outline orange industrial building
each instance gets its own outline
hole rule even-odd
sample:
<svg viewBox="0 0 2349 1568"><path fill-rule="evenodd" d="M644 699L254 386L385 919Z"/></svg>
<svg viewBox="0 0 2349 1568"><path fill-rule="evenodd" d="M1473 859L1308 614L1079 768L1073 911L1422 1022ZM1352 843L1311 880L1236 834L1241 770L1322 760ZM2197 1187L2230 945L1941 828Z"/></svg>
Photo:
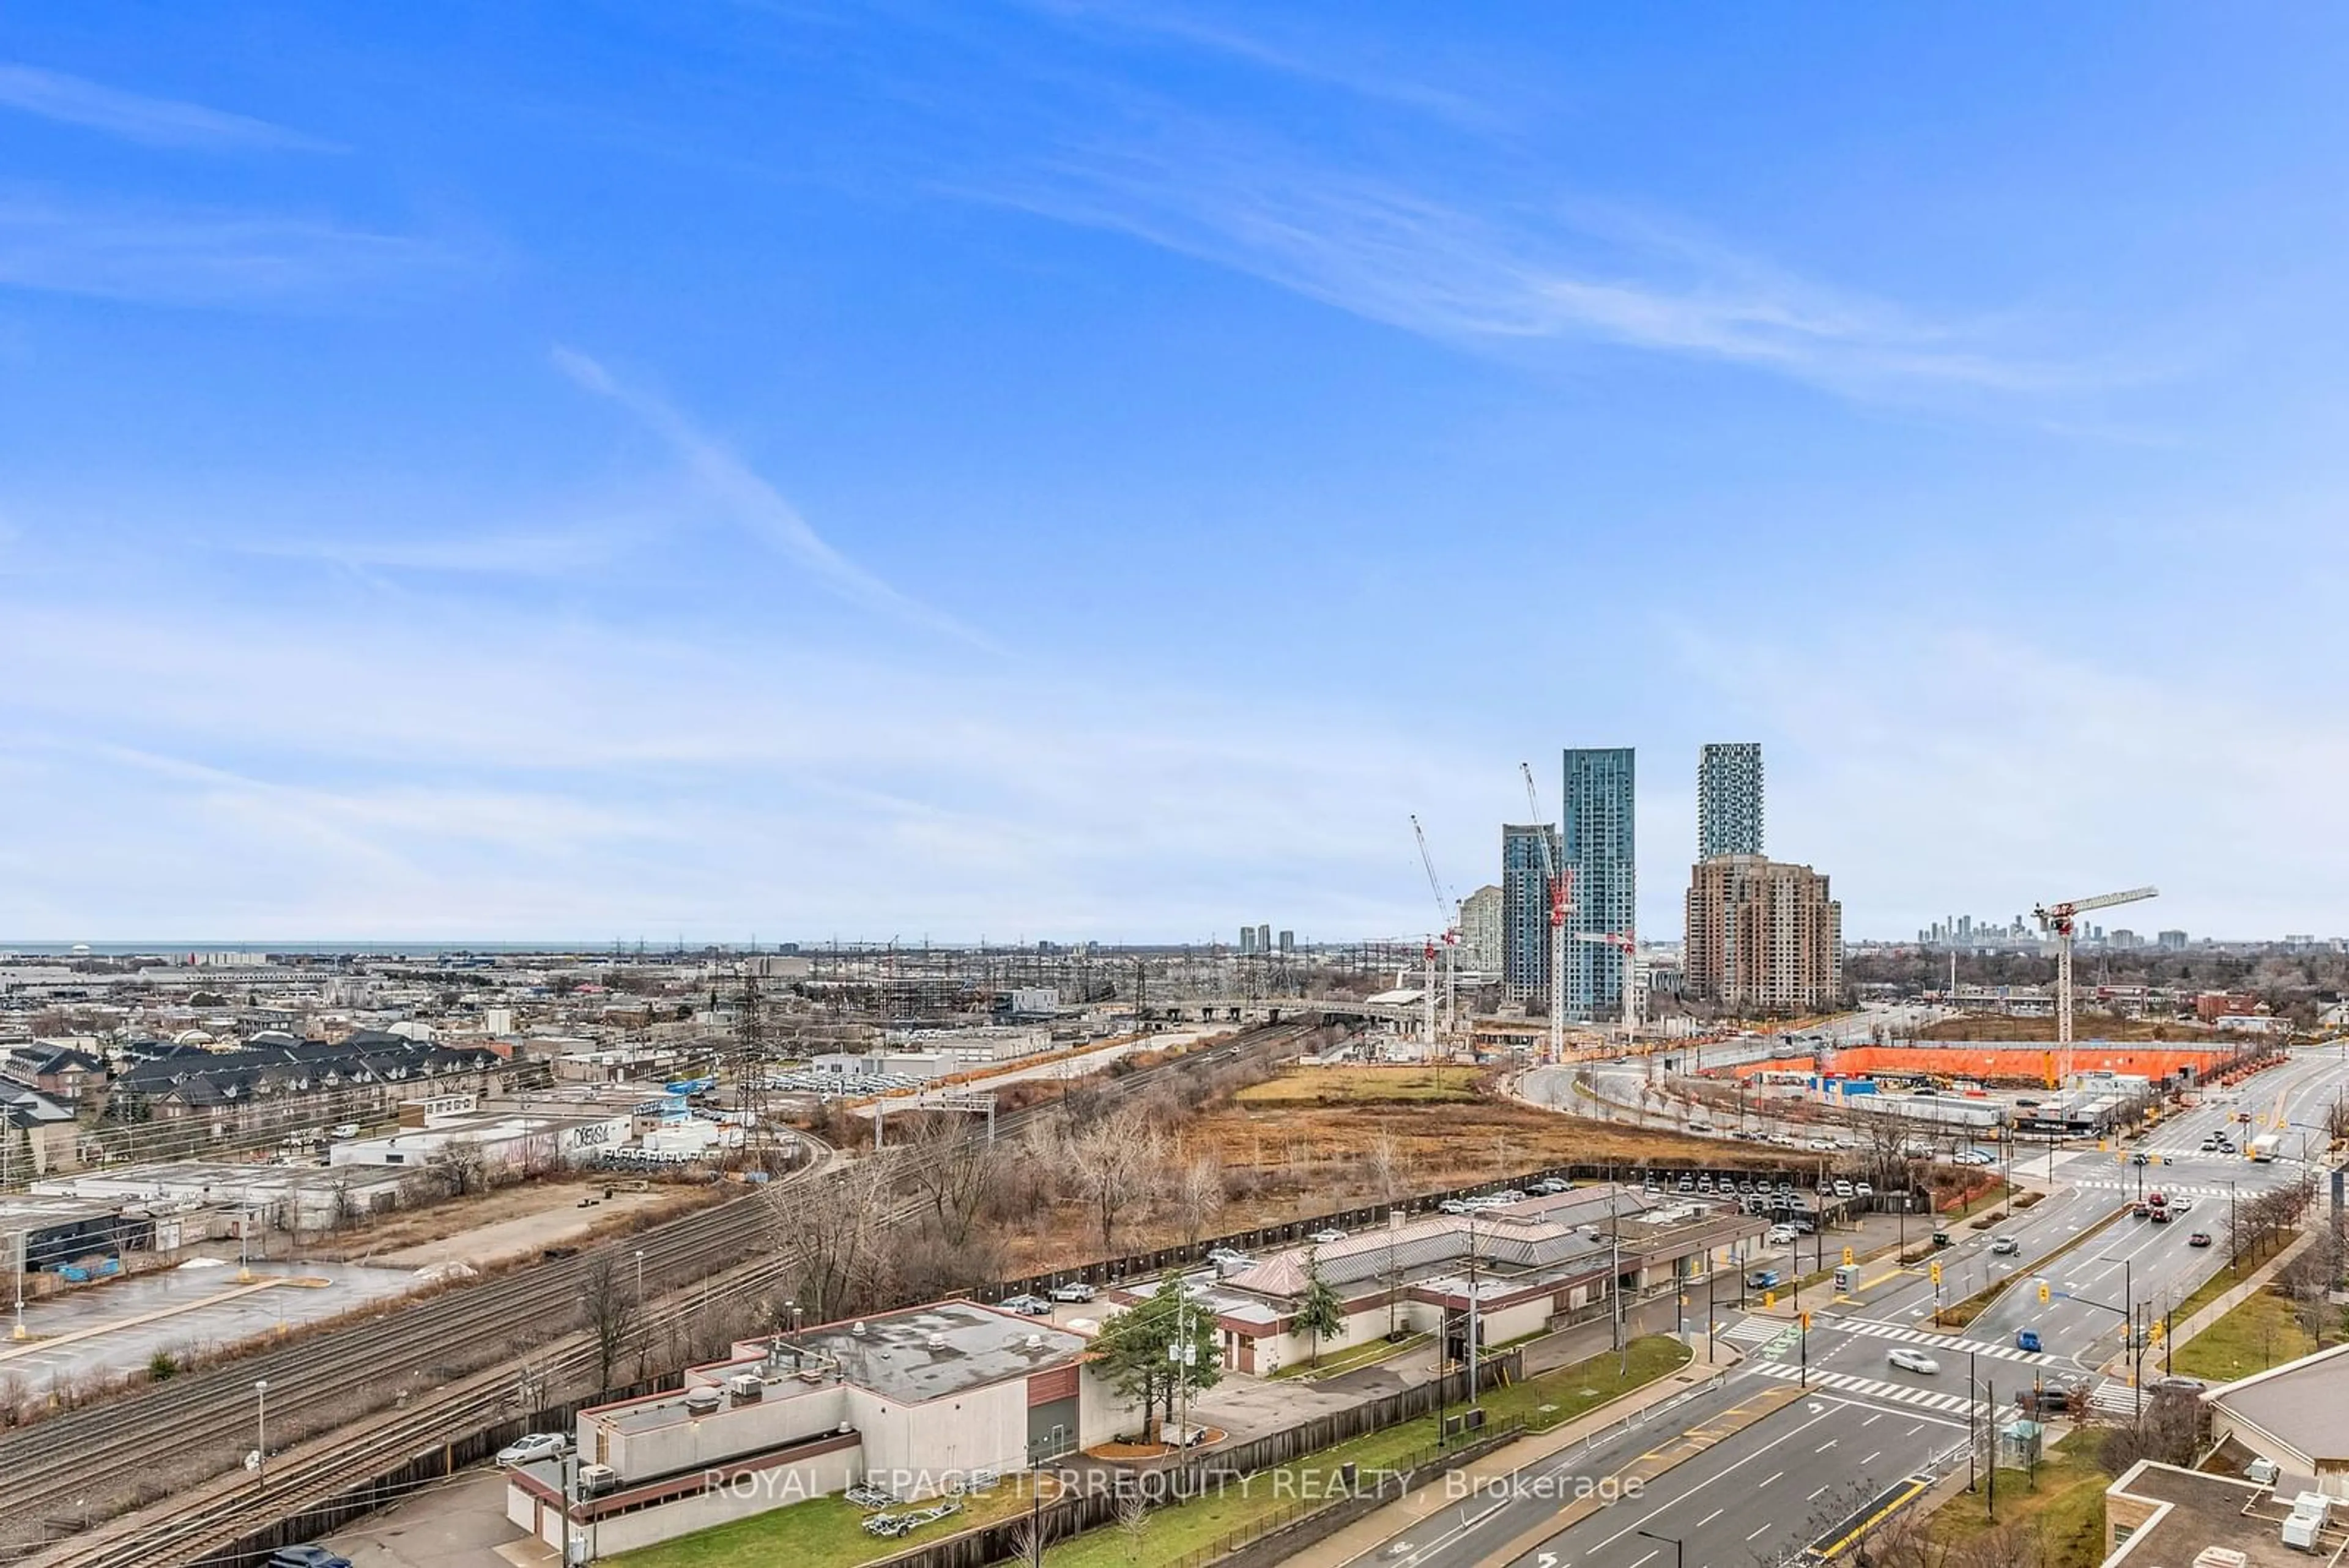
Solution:
<svg viewBox="0 0 2349 1568"><path fill-rule="evenodd" d="M1832 1051L1826 1070L1840 1077L1916 1076L2006 1084L2045 1084L2054 1081L2056 1052L2052 1046L1857 1046ZM2206 1077L2235 1059L2235 1051L2091 1042L2076 1042L2070 1052L2073 1073L2104 1072L2154 1079L2173 1077L2182 1069L2192 1068L2198 1078ZM1726 1070L1739 1079L1767 1072L1818 1072L1817 1057L1806 1054L1736 1065Z"/></svg>

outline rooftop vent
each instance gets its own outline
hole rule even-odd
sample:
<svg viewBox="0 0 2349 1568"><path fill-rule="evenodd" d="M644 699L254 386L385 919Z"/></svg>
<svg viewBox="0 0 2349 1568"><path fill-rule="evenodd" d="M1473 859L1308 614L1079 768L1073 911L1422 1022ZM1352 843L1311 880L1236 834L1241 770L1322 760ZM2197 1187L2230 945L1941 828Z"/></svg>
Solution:
<svg viewBox="0 0 2349 1568"><path fill-rule="evenodd" d="M852 1335L862 1338L866 1333L866 1327L864 1320L857 1320L852 1324L851 1332Z"/></svg>
<svg viewBox="0 0 2349 1568"><path fill-rule="evenodd" d="M943 1333L932 1333L926 1336L926 1345L930 1350L941 1350L946 1347L947 1338Z"/></svg>
<svg viewBox="0 0 2349 1568"><path fill-rule="evenodd" d="M1031 1333L1026 1336L1024 1343L1026 1348L1031 1350L1041 1349L1042 1342L1040 1334Z"/></svg>
<svg viewBox="0 0 2349 1568"><path fill-rule="evenodd" d="M2193 1568L2247 1568L2248 1555L2242 1551L2212 1545L2202 1550L2193 1561Z"/></svg>

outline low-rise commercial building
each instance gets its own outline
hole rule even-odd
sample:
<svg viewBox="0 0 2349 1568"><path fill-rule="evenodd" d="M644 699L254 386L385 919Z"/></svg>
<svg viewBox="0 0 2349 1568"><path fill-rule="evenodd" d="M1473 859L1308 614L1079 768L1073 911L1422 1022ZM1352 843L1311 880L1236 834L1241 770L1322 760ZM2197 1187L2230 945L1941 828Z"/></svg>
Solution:
<svg viewBox="0 0 2349 1568"><path fill-rule="evenodd" d="M2209 1413L2213 1440L2222 1445L2230 1441L2277 1466L2283 1475L2304 1480L2313 1489L2337 1499L2349 1500L2349 1344L2325 1349L2209 1390L2201 1397Z"/></svg>
<svg viewBox="0 0 2349 1568"><path fill-rule="evenodd" d="M953 1300L737 1345L729 1360L690 1369L680 1391L584 1410L577 1418L575 1458L518 1468L509 1477L508 1518L560 1551L566 1521L605 1556L864 1483L913 1501L1043 1464L1110 1434L1125 1417L1125 1406L1086 1366L1088 1341L1075 1334L969 1301Z"/></svg>
<svg viewBox="0 0 2349 1568"><path fill-rule="evenodd" d="M1232 1275L1206 1292L1204 1303L1215 1310L1227 1368L1265 1376L1316 1354L1324 1355L1395 1334L1444 1334L1464 1343L1470 1302L1475 1301L1479 1342L1490 1345L1569 1325L1606 1312L1614 1293L1633 1297L1705 1278L1716 1268L1732 1266L1740 1248L1766 1230L1766 1222L1729 1207L1651 1196L1632 1188L1599 1186L1534 1199L1474 1214L1442 1214L1403 1220L1310 1249L1309 1267L1340 1299L1343 1327L1317 1343L1295 1325L1309 1278L1308 1248L1288 1249Z"/></svg>

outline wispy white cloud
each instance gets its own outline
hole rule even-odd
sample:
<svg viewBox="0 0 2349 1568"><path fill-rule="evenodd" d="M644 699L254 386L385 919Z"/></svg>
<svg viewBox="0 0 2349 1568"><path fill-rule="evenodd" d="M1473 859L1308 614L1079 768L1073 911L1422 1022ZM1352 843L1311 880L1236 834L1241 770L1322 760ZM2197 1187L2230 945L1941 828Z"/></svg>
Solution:
<svg viewBox="0 0 2349 1568"><path fill-rule="evenodd" d="M422 278L451 273L464 263L460 252L437 240L356 229L323 220L137 203L102 204L64 200L36 192L0 192L0 286L163 306L306 306L410 289Z"/></svg>
<svg viewBox="0 0 2349 1568"><path fill-rule="evenodd" d="M81 577L61 567L36 585L0 579L0 661L13 675L0 711L0 753L26 766L10 798L55 828L0 877L0 935L207 934L221 929L438 934L667 932L968 936L1069 933L1197 940L1247 917L1334 935L1425 925L1405 812L1442 795L1456 760L1317 697L1309 714L1074 669L1023 670L1006 660L942 660L916 645L831 654L762 631L719 642L686 617L671 630L619 628L564 606L513 605L485 616L471 600L418 593L393 616L327 581L259 615L168 583ZM317 701L254 704L252 692L284 689L290 670Z"/></svg>
<svg viewBox="0 0 2349 1568"><path fill-rule="evenodd" d="M1064 221L1107 229L1248 275L1372 320L1456 345L1514 348L1557 343L1599 343L1752 366L1853 396L1892 396L1934 389L1997 393L2044 393L2088 384L2083 369L1995 349L1986 326L1930 320L1883 301L1816 285L1658 223L1629 222L1569 200L1455 202L1394 172L1367 172L1315 161L1278 147L1187 126L1149 145L1080 142L1029 176L982 188L978 193Z"/></svg>
<svg viewBox="0 0 2349 1568"><path fill-rule="evenodd" d="M736 524L805 568L826 589L843 600L984 647L988 639L955 618L908 597L847 557L823 538L775 487L735 454L663 400L617 379L599 361L575 349L559 346L551 352L554 364L577 385L626 409L671 449L698 484Z"/></svg>
<svg viewBox="0 0 2349 1568"><path fill-rule="evenodd" d="M0 63L0 109L9 109L150 145L203 150L268 150L317 152L344 151L335 143L260 119L183 101L143 96L64 73L20 64Z"/></svg>
<svg viewBox="0 0 2349 1568"><path fill-rule="evenodd" d="M1359 36L1350 33L1312 42L1279 39L1260 29L1271 13L1257 12L1248 27L1227 24L1192 9L1171 4L1129 5L1121 0L1032 0L1034 9L1061 23L1102 36L1125 36L1145 44L1164 44L1236 62L1297 81L1332 88L1371 102L1402 107L1465 126L1490 127L1497 119L1490 103L1423 79L1406 70L1382 67L1349 53Z"/></svg>

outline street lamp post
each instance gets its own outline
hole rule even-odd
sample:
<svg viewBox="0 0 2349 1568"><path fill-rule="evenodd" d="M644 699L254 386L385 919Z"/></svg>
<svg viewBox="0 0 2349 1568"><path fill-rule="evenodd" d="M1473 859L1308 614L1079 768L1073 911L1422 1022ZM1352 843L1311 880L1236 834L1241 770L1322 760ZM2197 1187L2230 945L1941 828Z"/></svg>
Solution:
<svg viewBox="0 0 2349 1568"><path fill-rule="evenodd" d="M1663 1544L1671 1545L1675 1551L1675 1568L1684 1568L1684 1541L1680 1538L1668 1537L1640 1528L1635 1528L1636 1534Z"/></svg>
<svg viewBox="0 0 2349 1568"><path fill-rule="evenodd" d="M267 1452L266 1448L265 1399L268 1386L267 1379L258 1379L254 1386L256 1400L256 1464L257 1490L265 1492Z"/></svg>

